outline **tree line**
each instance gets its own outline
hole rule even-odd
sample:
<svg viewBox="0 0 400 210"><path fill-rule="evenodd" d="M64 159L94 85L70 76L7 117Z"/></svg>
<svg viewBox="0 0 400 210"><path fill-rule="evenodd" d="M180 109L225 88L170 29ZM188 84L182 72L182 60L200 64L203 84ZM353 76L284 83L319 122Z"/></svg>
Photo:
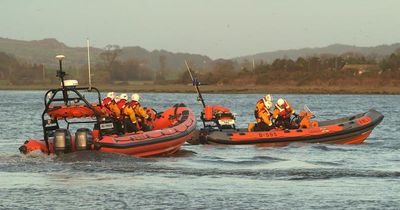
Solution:
<svg viewBox="0 0 400 210"><path fill-rule="evenodd" d="M397 51L388 56L381 58L372 55L366 56L356 53L347 53L340 55L330 55L326 54L304 57L300 57L296 59L282 58L275 59L271 62L258 61L252 62L246 59L240 63L236 63L231 60L223 60L217 61L213 67L208 70L198 70L196 74L199 80L207 84L243 84L266 85L339 85L348 83L357 84L364 82L366 84L372 80L378 83L382 83L386 80L400 79L400 50ZM180 83L188 83L190 80L188 73L183 71L179 79Z"/></svg>
<svg viewBox="0 0 400 210"><path fill-rule="evenodd" d="M204 84L241 84L245 80L245 84L266 85L283 84L301 85L310 84L320 84L337 85L341 82L358 81L364 80L371 81L400 79L400 49L381 59L376 56L366 56L355 53L347 53L340 55L329 55L325 54L305 57L300 57L296 59L282 58L275 59L271 62L244 60L240 62L221 59L214 61L210 64L199 67L192 67L198 79ZM150 69L146 60L142 60L132 57L124 60L120 59L122 49L117 45L107 45L99 55L101 61L92 65L93 73L92 81L101 83L139 81L153 81L158 84L180 83L186 84L191 82L188 73L183 64L179 74L173 79L167 79L171 72L166 67L166 57L162 55L159 57L160 69ZM13 85L30 84L59 83L54 76L57 69L49 69L42 65L18 60L15 56L0 52L0 83ZM81 83L87 82L87 66L65 68L71 78L80 78ZM366 66L374 68L361 72L357 72ZM345 70L346 64L350 68Z"/></svg>
<svg viewBox="0 0 400 210"><path fill-rule="evenodd" d="M159 70L154 70L147 67L147 61L138 59L132 57L123 61L119 58L122 51L118 45L107 45L100 54L100 62L92 64L92 81L100 83L109 83L115 81L123 82L136 81L145 81L157 79L163 81L165 69ZM14 85L45 84L54 84L58 83L58 79L55 76L58 69L45 67L43 64L30 63L16 58L16 56L0 52L0 84L7 85L7 84ZM67 78L79 78L81 84L84 84L88 82L88 69L87 65L79 66L68 66L68 62L64 62L64 69L67 73ZM165 60L160 55L160 61L162 67L165 67Z"/></svg>

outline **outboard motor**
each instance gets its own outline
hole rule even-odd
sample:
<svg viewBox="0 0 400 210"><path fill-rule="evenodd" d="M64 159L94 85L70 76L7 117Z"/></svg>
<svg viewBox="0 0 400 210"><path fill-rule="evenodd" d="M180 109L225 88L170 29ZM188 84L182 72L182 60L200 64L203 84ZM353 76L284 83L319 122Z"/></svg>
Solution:
<svg viewBox="0 0 400 210"><path fill-rule="evenodd" d="M233 113L229 112L222 112L224 113L219 113L215 114L215 119L219 129L236 129L235 124L235 117Z"/></svg>
<svg viewBox="0 0 400 210"><path fill-rule="evenodd" d="M226 129L236 129L235 124L235 117L233 113L231 113L230 109L226 108L227 107L220 106L216 105L218 106L206 106L201 114L201 118L205 127L215 127L219 129L219 130Z"/></svg>
<svg viewBox="0 0 400 210"><path fill-rule="evenodd" d="M55 153L57 154L68 153L72 151L71 138L70 132L66 129L57 129L54 134L54 142L53 144Z"/></svg>
<svg viewBox="0 0 400 210"><path fill-rule="evenodd" d="M87 128L80 128L76 131L75 136L75 148L77 151L84 150L90 150L93 143L93 139L91 130Z"/></svg>

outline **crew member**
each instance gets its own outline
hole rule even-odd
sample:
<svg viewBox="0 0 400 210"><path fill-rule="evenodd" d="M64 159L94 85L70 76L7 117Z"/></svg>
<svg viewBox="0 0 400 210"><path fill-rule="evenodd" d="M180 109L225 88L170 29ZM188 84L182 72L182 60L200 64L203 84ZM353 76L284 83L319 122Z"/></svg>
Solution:
<svg viewBox="0 0 400 210"><path fill-rule="evenodd" d="M107 109L111 111L113 118L114 116L117 120L118 119L120 115L120 111L117 107L115 100L117 96L116 95L114 92L109 92L105 98L102 101L103 106L107 108Z"/></svg>
<svg viewBox="0 0 400 210"><path fill-rule="evenodd" d="M143 131L147 131L151 130L151 126L147 125L148 124L143 121L148 120L146 121L151 121L151 118L139 103L140 97L137 93L133 94L131 98L131 102L127 103L127 104L124 109L124 113L127 125L127 130L134 130L133 125L135 125L137 131L139 127L141 127ZM141 122L140 124L138 123Z"/></svg>
<svg viewBox="0 0 400 210"><path fill-rule="evenodd" d="M271 114L270 109L272 106L272 96L268 94L259 100L258 100L256 104L256 108L254 112L257 123L254 125L254 129L249 127L249 130L256 131L267 131L271 129L272 127Z"/></svg>
<svg viewBox="0 0 400 210"><path fill-rule="evenodd" d="M107 95L102 101L103 106L106 106L104 107L109 108L109 106L114 99L115 97L115 93L113 92L108 92Z"/></svg>
<svg viewBox="0 0 400 210"><path fill-rule="evenodd" d="M114 118L114 123L115 127L117 130L118 134L124 134L124 128L122 120L122 114L121 110L118 105L118 104L120 101L120 96L116 95L115 95L114 99L111 102L108 107L110 111L111 111Z"/></svg>
<svg viewBox="0 0 400 210"><path fill-rule="evenodd" d="M294 125L291 125L291 116L296 114L295 113L295 112L291 105L285 99L279 98L276 104L272 115L275 120L275 124L276 126L281 128L286 129L294 128Z"/></svg>
<svg viewBox="0 0 400 210"><path fill-rule="evenodd" d="M120 101L120 97L119 96L115 96L108 106L108 107L111 111L116 120L120 119L121 115L121 110L119 108L117 103Z"/></svg>
<svg viewBox="0 0 400 210"><path fill-rule="evenodd" d="M126 93L122 93L120 96L120 99L117 103L118 108L122 111L120 112L123 112L123 110L125 107L128 99L128 95Z"/></svg>

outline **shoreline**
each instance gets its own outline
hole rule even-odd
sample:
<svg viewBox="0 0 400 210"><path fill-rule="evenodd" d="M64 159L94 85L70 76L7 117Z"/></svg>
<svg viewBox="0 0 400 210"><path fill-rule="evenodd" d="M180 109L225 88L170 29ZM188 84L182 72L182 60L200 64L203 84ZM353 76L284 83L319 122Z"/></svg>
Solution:
<svg viewBox="0 0 400 210"><path fill-rule="evenodd" d="M257 93L265 94L267 92L273 94L372 94L395 95L400 95L400 87L392 86L371 87L349 86L343 86L339 87L335 86L295 86L279 87L271 85L249 85L245 86L229 85L204 85L199 87L203 94L204 93L234 93L238 94ZM173 85L158 85L147 84L143 85L93 85L102 91L129 92L142 92L165 93L196 93L195 88L191 85L171 84ZM1 85L0 90L46 90L56 88L58 87L55 85ZM85 85L80 86L85 88Z"/></svg>

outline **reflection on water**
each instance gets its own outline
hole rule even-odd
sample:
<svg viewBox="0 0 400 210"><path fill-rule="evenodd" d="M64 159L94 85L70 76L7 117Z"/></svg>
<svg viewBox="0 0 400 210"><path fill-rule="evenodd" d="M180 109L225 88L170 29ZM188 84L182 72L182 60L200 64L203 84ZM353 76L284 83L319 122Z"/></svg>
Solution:
<svg viewBox="0 0 400 210"><path fill-rule="evenodd" d="M242 209L335 208L359 208L396 209L400 204L400 177L399 108L392 105L400 102L400 96L360 95L287 95L286 98L294 104L307 104L319 119L330 119L366 111L370 108L375 108L385 114L385 118L363 145L329 145L319 144L309 145L293 144L285 147L270 148L246 146L184 145L181 151L171 157L153 158L138 158L129 156L85 151L56 157L39 154L22 155L18 154L18 148L28 137L41 137L40 116L42 109L42 92L2 91L0 105L0 146L0 208L32 208L36 209L53 208L77 208L92 209L98 207L117 209L124 208L173 209L177 208L192 209L204 208L211 209ZM240 126L245 126L253 117L254 102L262 95L250 94L206 95L206 103L228 106L235 112ZM143 104L154 107L159 110L178 102L184 102L199 115L201 106L197 103L195 94L148 94L143 94Z"/></svg>

